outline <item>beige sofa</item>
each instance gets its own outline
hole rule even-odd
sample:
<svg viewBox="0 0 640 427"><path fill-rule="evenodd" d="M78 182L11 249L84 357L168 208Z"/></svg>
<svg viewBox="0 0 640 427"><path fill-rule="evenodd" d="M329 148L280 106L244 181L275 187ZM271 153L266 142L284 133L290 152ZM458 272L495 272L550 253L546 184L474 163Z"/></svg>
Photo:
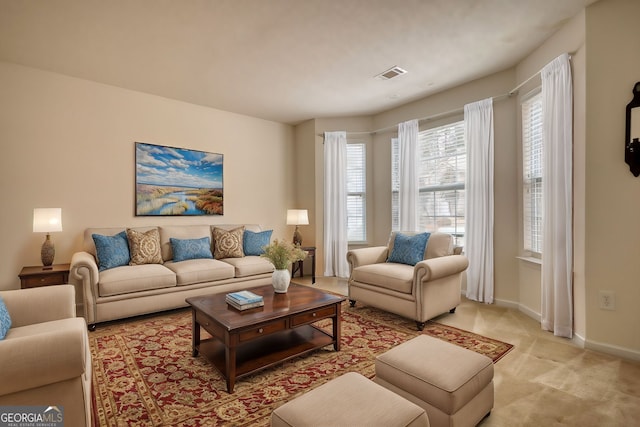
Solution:
<svg viewBox="0 0 640 427"><path fill-rule="evenodd" d="M468 260L464 255L454 254L453 239L449 234L437 232L430 234L422 260L413 265L386 261L392 252L396 233L392 233L387 246L381 246L355 249L348 251L347 258L350 268L350 276L348 282L348 290L351 306L355 305L357 301L415 320L418 330L423 330L426 321L448 311L454 312L461 300L461 278L468 265Z"/></svg>
<svg viewBox="0 0 640 427"><path fill-rule="evenodd" d="M158 263L139 265L126 265L99 271L93 234L112 236L126 230L126 228L89 228L84 231L83 251L73 254L70 269L70 282L82 290L83 307L84 315L91 329L97 323L186 306L185 298L210 293L226 293L271 283L271 278L274 267L268 260L259 256L243 256L235 258L213 259L191 259L174 263L170 238L185 239L195 239L209 236L214 247L213 231L215 226L229 231L243 226L245 230L256 232L263 231L258 224L239 225L196 225L145 227L132 228L140 232L157 229L159 233L162 261Z"/></svg>
<svg viewBox="0 0 640 427"><path fill-rule="evenodd" d="M1 291L0 295L4 301L11 318L11 326L5 338L0 341L0 406L56 406L63 409L64 424L70 426L91 426L92 413L91 408L91 357L85 320L76 316L74 287L69 284L17 290Z"/></svg>

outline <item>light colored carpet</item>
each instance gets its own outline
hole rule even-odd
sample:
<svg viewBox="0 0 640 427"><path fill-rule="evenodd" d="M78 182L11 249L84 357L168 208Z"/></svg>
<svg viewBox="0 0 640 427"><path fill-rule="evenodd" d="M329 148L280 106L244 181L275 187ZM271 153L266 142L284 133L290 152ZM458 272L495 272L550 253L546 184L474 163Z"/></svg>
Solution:
<svg viewBox="0 0 640 427"><path fill-rule="evenodd" d="M495 407L490 416L479 425L486 427L543 426L615 427L640 425L640 363L577 347L567 339L559 338L541 329L539 323L516 310L464 300L453 315L446 314L433 320L510 343L516 346L495 365ZM332 278L319 278L316 286L346 294L346 281ZM302 280L295 278L296 282L309 284L305 276Z"/></svg>

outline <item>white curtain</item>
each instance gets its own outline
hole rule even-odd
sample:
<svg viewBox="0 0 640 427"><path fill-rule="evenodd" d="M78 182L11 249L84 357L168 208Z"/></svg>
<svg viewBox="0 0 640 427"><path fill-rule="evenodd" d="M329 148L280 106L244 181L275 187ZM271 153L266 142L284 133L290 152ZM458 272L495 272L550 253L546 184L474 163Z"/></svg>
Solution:
<svg viewBox="0 0 640 427"><path fill-rule="evenodd" d="M468 299L492 304L494 291L494 261L493 240L494 218L494 145L493 104L492 98L464 105L465 135L467 154L467 171L465 187L466 202L465 225L465 253L469 260L469 266L467 272L467 288L466 295Z"/></svg>
<svg viewBox="0 0 640 427"><path fill-rule="evenodd" d="M418 128L418 120L411 120L398 124L398 131L399 155L399 166L398 170L399 176L398 211L399 221L399 231L418 231L418 156L417 150Z"/></svg>
<svg viewBox="0 0 640 427"><path fill-rule="evenodd" d="M571 338L573 331L572 261L572 139L572 86L570 62L568 54L563 54L545 66L541 73L542 83L543 123L543 234L541 324L543 329L553 331L554 335Z"/></svg>
<svg viewBox="0 0 640 427"><path fill-rule="evenodd" d="M347 164L346 131L325 132L324 137L324 260L325 264L324 276L349 277L349 270L346 255L348 248L347 219L347 203L346 182Z"/></svg>

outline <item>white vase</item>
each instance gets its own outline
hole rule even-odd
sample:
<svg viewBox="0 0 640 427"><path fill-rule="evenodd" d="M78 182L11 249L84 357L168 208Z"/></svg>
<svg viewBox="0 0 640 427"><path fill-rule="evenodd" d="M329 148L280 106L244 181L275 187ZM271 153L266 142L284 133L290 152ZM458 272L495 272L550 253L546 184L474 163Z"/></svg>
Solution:
<svg viewBox="0 0 640 427"><path fill-rule="evenodd" d="M275 269L272 274L272 283L274 290L274 292L279 293L286 293L288 289L290 282L290 273L288 269Z"/></svg>

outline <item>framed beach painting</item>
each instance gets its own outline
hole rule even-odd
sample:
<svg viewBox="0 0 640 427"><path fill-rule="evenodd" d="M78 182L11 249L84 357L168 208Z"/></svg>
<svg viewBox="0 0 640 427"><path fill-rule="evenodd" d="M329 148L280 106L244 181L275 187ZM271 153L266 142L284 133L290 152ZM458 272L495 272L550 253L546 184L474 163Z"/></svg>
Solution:
<svg viewBox="0 0 640 427"><path fill-rule="evenodd" d="M223 215L223 154L137 142L135 143L136 189L136 197L135 216L182 216L205 215Z"/></svg>

